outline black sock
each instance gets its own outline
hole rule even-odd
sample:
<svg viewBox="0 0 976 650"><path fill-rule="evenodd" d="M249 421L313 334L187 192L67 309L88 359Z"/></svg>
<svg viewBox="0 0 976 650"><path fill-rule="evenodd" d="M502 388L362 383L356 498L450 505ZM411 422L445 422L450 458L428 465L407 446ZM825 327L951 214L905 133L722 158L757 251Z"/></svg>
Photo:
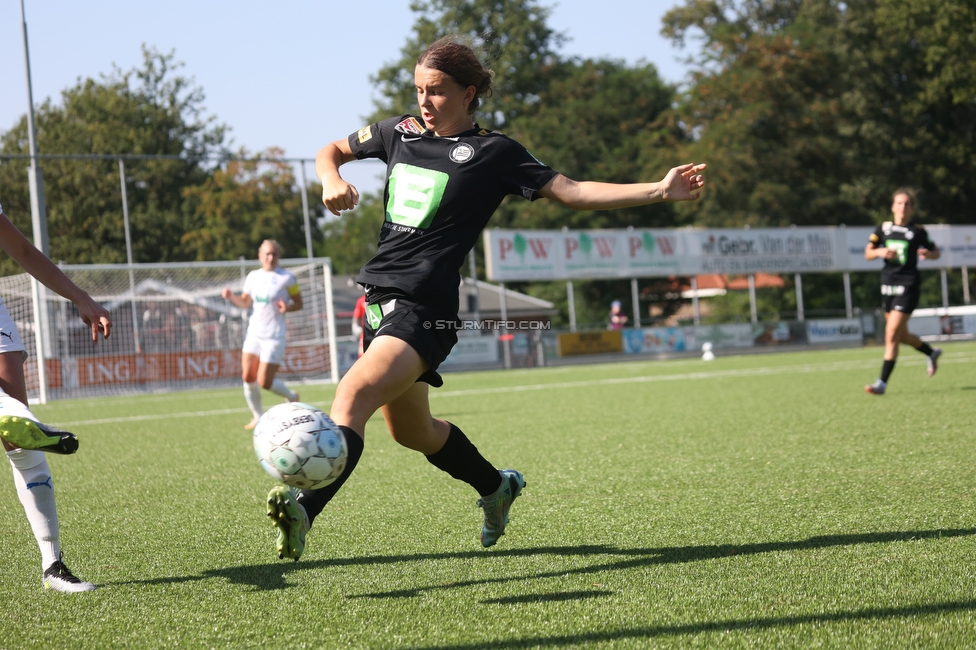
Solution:
<svg viewBox="0 0 976 650"><path fill-rule="evenodd" d="M931 356L933 350L929 344L923 342L920 346L915 349L927 356Z"/></svg>
<svg viewBox="0 0 976 650"><path fill-rule="evenodd" d="M338 491L355 468L362 454L364 446L363 439L351 428L344 426L339 426L345 437L348 449L347 464L339 478L332 483L322 488L311 490L300 490L297 500L305 509L311 523L321 512Z"/></svg>
<svg viewBox="0 0 976 650"><path fill-rule="evenodd" d="M881 374L880 378L883 382L887 383L888 379L893 371L896 361L897 360L884 360Z"/></svg>
<svg viewBox="0 0 976 650"><path fill-rule="evenodd" d="M449 474L454 478L465 482L472 486L482 497L491 495L500 487L502 478L498 470L487 461L459 428L450 423L449 435L444 445L439 451L426 456L427 460L436 467Z"/></svg>

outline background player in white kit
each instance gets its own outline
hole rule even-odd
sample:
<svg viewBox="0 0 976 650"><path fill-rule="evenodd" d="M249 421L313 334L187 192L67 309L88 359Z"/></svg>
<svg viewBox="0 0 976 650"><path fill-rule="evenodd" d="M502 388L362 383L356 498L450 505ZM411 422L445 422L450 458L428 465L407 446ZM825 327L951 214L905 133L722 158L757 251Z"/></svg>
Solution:
<svg viewBox="0 0 976 650"><path fill-rule="evenodd" d="M245 425L245 429L253 429L262 413L261 387L292 401L298 401L299 396L275 376L284 359L287 332L285 313L302 309L303 304L299 286L294 275L278 266L282 250L281 246L274 240L265 240L260 246L258 256L262 268L251 272L247 275L240 295L236 295L228 288L223 289L222 296L240 309L252 309L243 346L242 365L245 398L254 418Z"/></svg>
<svg viewBox="0 0 976 650"><path fill-rule="evenodd" d="M42 583L45 588L63 592L92 591L96 586L74 576L62 560L58 519L53 481L44 451L69 454L77 450L78 444L75 435L41 424L29 410L24 365L27 354L18 330L0 296L0 440L12 467L15 486L41 553L43 570ZM0 205L0 248L8 254L32 276L77 306L81 318L91 329L92 343L96 344L99 331L107 338L112 330L108 311L76 285L11 223Z"/></svg>

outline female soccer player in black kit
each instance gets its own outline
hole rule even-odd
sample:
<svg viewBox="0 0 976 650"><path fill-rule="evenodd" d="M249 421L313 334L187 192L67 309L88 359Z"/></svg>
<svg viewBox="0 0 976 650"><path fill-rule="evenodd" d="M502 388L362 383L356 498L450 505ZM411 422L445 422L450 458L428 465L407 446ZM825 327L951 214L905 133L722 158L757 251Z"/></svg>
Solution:
<svg viewBox="0 0 976 650"><path fill-rule="evenodd" d="M914 192L905 188L898 188L893 195L892 210L893 220L882 223L871 235L865 250L865 259L884 259L881 288L883 306L886 317L884 359L880 379L864 388L870 394L883 395L898 355L900 342L910 345L928 357L928 376L933 376L937 369L937 361L942 352L940 348L933 348L908 330L908 322L919 301L920 287L920 275L917 265L919 259L937 260L941 254L924 228L911 222L915 204Z"/></svg>
<svg viewBox="0 0 976 650"><path fill-rule="evenodd" d="M375 256L364 266L357 280L368 292L363 354L339 383L330 415L343 431L349 446L348 466L337 481L323 489L297 492L282 486L271 490L267 511L278 531L276 546L279 557L300 558L309 526L354 469L362 452L366 421L380 408L392 437L401 445L425 454L430 463L476 489L484 515L481 543L488 548L504 533L511 505L526 483L516 470L499 470L483 457L457 426L431 416L427 389L444 384L437 370L457 341L459 268L504 196L515 193L533 201L541 196L578 210L620 208L660 202L698 199L703 186L703 164L686 164L674 168L658 183L618 184L573 181L536 160L517 141L475 125L472 117L482 98L491 94L492 74L470 48L448 37L430 46L419 58L414 71L420 116L403 115L374 123L319 150L315 169L323 185L323 202L334 215L357 206L359 192L339 176L339 166L356 159L377 158L387 163L386 215Z"/></svg>

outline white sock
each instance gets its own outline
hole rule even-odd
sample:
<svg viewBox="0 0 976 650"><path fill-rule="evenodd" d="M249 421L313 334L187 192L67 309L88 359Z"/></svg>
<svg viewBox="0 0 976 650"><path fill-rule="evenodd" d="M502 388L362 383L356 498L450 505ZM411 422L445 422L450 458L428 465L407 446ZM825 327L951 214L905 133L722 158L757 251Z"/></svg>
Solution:
<svg viewBox="0 0 976 650"><path fill-rule="evenodd" d="M291 390L278 378L274 379L270 388L271 391L276 394L286 398L290 401L295 401L298 395Z"/></svg>
<svg viewBox="0 0 976 650"><path fill-rule="evenodd" d="M260 385L256 382L244 382L244 390L245 400L255 419L259 418L262 414L261 391Z"/></svg>
<svg viewBox="0 0 976 650"><path fill-rule="evenodd" d="M43 568L47 568L60 557L59 524L56 507L53 481L46 458L43 452L35 450L16 449L6 452L12 466L17 494L25 510L28 520L41 552Z"/></svg>

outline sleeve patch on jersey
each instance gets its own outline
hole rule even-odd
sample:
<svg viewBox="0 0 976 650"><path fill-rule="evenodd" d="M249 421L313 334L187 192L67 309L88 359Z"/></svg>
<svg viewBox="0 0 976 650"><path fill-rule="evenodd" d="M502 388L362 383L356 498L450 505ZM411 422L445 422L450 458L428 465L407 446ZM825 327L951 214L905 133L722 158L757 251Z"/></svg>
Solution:
<svg viewBox="0 0 976 650"><path fill-rule="evenodd" d="M362 144L371 139L372 137L372 131L370 126L367 126L360 129L357 134L358 143Z"/></svg>
<svg viewBox="0 0 976 650"><path fill-rule="evenodd" d="M879 241L879 237L875 234L873 233L869 236L869 240L871 243L875 243Z"/></svg>
<svg viewBox="0 0 976 650"><path fill-rule="evenodd" d="M427 129L414 117L407 117L395 126L396 131L407 134L420 135Z"/></svg>

